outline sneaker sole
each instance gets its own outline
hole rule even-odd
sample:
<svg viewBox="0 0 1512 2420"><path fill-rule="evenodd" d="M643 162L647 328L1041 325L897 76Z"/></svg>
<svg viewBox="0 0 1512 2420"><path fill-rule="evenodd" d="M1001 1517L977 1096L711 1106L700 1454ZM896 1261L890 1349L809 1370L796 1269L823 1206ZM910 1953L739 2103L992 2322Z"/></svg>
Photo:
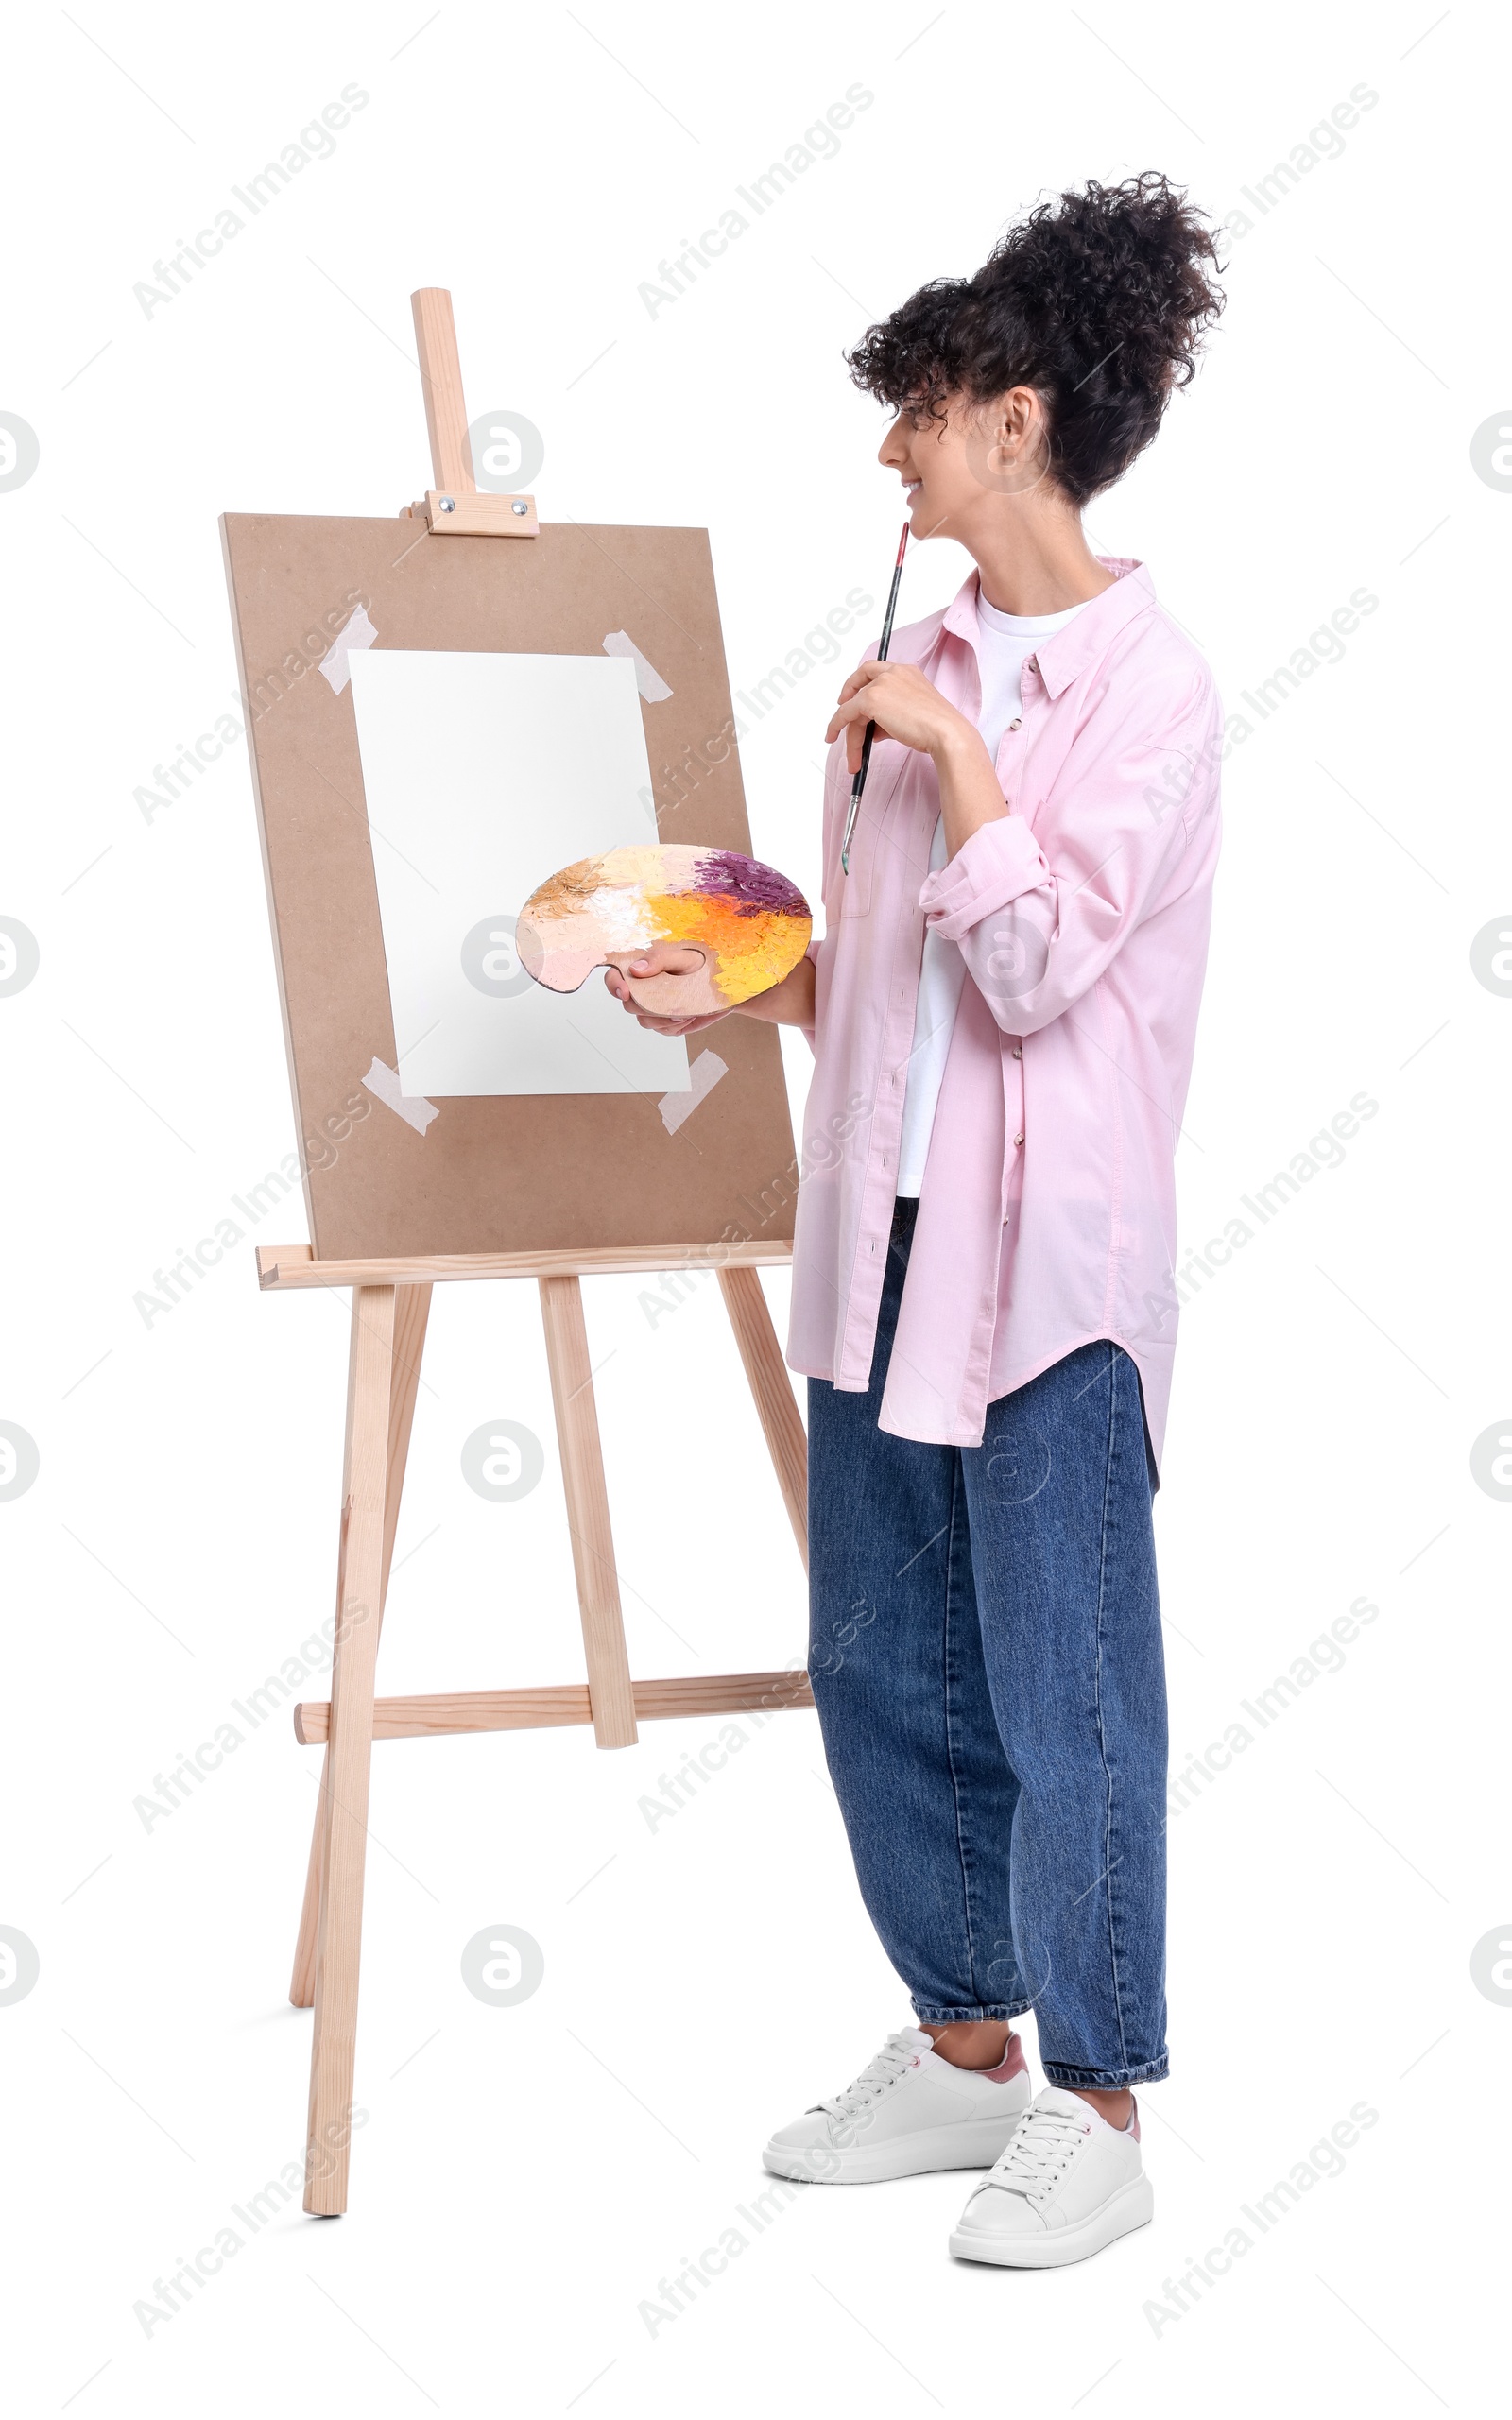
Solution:
<svg viewBox="0 0 1512 2420"><path fill-rule="evenodd" d="M949 2250L955 2257L975 2262L1022 2268L1049 2268L1072 2264L1095 2254L1119 2238L1151 2222L1153 2215L1153 2193L1149 2179L1142 2174L1124 2188L1086 2222L1040 2238L1022 2239L994 2236L985 2230L958 2230L950 2237Z"/></svg>
<svg viewBox="0 0 1512 2420"><path fill-rule="evenodd" d="M819 2184L864 2184L951 2170L991 2168L1002 2154L1029 2099L1016 2094L1014 2106L1001 2118L924 2131L885 2144L832 2149L821 2146L806 2149L769 2143L761 2156L765 2171L793 2180Z"/></svg>

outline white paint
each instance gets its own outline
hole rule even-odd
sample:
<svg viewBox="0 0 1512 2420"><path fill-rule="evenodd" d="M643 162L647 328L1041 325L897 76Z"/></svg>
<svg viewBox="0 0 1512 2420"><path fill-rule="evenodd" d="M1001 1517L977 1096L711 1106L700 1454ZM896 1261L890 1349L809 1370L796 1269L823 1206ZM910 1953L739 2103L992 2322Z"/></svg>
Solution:
<svg viewBox="0 0 1512 2420"><path fill-rule="evenodd" d="M641 695L647 703L660 703L674 695L671 688L623 629L607 634L602 643L606 654L630 661L634 663L637 685Z"/></svg>
<svg viewBox="0 0 1512 2420"><path fill-rule="evenodd" d="M375 1056L369 1071L361 1080L365 1088L408 1124L422 1137L439 1113L434 1103L422 1097L404 1095L398 1073Z"/></svg>
<svg viewBox="0 0 1512 2420"><path fill-rule="evenodd" d="M690 1074L691 1090L684 1092L670 1092L660 1101L659 1107L669 1134L676 1133L728 1072L728 1065L712 1050L706 1048L692 1064Z"/></svg>
<svg viewBox="0 0 1512 2420"><path fill-rule="evenodd" d="M684 1092L690 1084L684 1041L645 1031L619 1006L596 971L577 993L564 997L534 985L502 999L478 990L463 971L462 942L483 921L516 915L538 884L568 863L620 846L656 840L657 829L634 666L627 660L588 656L378 650L352 660L352 690L396 1035L419 1038L403 1051L399 1072L404 1093L446 1096Z"/></svg>
<svg viewBox="0 0 1512 2420"><path fill-rule="evenodd" d="M335 694L340 695L350 684L350 657L354 652L364 652L371 647L379 635L365 608L358 606L334 642L318 667Z"/></svg>

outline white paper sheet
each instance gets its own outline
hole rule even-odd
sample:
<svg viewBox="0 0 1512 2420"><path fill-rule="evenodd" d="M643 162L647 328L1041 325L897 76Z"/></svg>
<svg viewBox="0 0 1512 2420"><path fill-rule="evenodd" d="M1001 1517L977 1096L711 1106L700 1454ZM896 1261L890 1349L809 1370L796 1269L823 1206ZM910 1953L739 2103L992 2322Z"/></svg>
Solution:
<svg viewBox="0 0 1512 2420"><path fill-rule="evenodd" d="M645 1032L607 992L598 972L571 997L544 991L519 970L512 953L513 918L544 878L580 857L658 837L634 662L607 657L407 651L380 646L349 659L403 1092L436 1099L462 1095L675 1092L691 1089L684 1040Z"/></svg>

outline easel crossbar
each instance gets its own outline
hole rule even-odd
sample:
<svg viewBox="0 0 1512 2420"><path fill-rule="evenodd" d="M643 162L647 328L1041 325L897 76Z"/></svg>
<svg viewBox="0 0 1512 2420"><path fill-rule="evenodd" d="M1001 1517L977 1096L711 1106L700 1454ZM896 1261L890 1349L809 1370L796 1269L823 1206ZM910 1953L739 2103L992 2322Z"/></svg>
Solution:
<svg viewBox="0 0 1512 2420"><path fill-rule="evenodd" d="M258 1282L262 1291L383 1285L429 1285L438 1281L556 1276L653 1275L673 1271L725 1270L789 1265L794 1252L791 1241L778 1239L768 1242L672 1244L452 1255L415 1255L358 1260L317 1260L309 1244L255 1247Z"/></svg>
<svg viewBox="0 0 1512 2420"><path fill-rule="evenodd" d="M373 1740L591 1725L593 1717L587 1684L564 1684L509 1690L378 1698L373 1702ZM783 1670L745 1674L679 1676L631 1682L637 1721L813 1707L806 1673ZM302 1744L321 1743L329 1738L329 1702L300 1703L294 1709L295 1735Z"/></svg>

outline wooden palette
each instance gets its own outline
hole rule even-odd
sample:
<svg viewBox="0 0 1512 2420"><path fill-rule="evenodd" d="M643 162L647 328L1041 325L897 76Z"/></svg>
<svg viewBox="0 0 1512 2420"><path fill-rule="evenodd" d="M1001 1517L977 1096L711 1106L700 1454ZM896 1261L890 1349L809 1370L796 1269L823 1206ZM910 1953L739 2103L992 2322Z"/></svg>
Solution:
<svg viewBox="0 0 1512 2420"><path fill-rule="evenodd" d="M628 981L635 1004L659 1016L715 1016L780 984L803 956L813 933L809 905L793 883L775 869L734 850L673 844L646 844L617 849L574 863L540 884L520 914L515 943L523 968L544 987L566 994L577 991L596 968L612 964L627 974L638 958L658 943L679 950L683 969Z"/></svg>

